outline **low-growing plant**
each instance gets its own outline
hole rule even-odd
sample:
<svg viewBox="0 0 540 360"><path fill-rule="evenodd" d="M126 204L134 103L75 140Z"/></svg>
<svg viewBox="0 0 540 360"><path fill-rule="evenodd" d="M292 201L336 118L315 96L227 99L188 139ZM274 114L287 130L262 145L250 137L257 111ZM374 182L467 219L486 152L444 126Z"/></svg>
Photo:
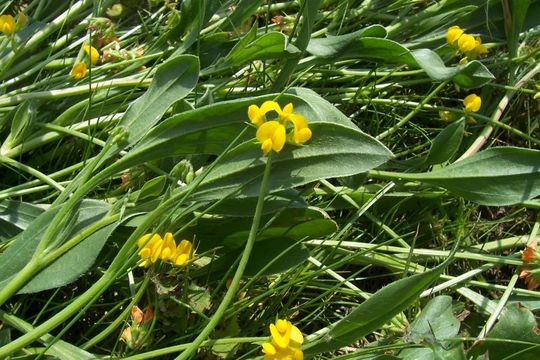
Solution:
<svg viewBox="0 0 540 360"><path fill-rule="evenodd" d="M60 1L31 1L0 4L0 164L3 177L0 192L0 358L100 359L104 358L247 359L479 359L538 358L540 340L533 311L537 310L539 209L540 175L538 84L538 1L442 1L432 2L331 0L269 1Z"/></svg>

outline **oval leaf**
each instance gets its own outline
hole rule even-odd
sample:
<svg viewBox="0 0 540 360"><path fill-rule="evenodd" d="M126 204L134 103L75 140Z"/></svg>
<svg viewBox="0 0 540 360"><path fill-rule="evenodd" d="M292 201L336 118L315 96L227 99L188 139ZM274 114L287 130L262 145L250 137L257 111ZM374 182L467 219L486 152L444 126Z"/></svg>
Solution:
<svg viewBox="0 0 540 360"><path fill-rule="evenodd" d="M540 151L513 147L497 147L480 152L464 160L456 162L441 169L427 173L407 174L406 179L414 179L445 188L454 193L467 199L483 205L491 205L498 206L515 204L535 197L540 195Z"/></svg>
<svg viewBox="0 0 540 360"><path fill-rule="evenodd" d="M310 355L335 350L353 343L379 328L416 301L424 289L437 279L448 263L444 263L429 271L398 280L382 288L357 307L349 314L344 318L336 323L328 333L318 340L305 346L304 354Z"/></svg>

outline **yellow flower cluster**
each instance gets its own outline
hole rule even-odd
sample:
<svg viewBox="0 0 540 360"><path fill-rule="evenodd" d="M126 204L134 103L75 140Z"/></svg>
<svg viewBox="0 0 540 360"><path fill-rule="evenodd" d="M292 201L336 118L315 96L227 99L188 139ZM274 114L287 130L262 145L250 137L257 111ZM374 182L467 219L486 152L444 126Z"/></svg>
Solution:
<svg viewBox="0 0 540 360"><path fill-rule="evenodd" d="M464 106L466 111L471 112L476 112L480 109L481 105L481 97L473 93L464 98L463 103Z"/></svg>
<svg viewBox="0 0 540 360"><path fill-rule="evenodd" d="M450 27L447 31L446 37L448 44L452 45L460 52L466 56L459 63L464 63L468 61L468 59L474 59L480 55L488 52L487 48L483 45L480 37L474 37L466 33L463 29L456 25Z"/></svg>
<svg viewBox="0 0 540 360"><path fill-rule="evenodd" d="M251 122L257 126L256 138L261 144L261 149L266 156L271 150L280 153L286 141L293 144L304 144L312 137L312 133L308 125L307 119L300 114L293 113L293 107L292 103L287 104L282 110L278 103L274 101L265 101L261 107L254 105L249 106L248 111L248 116ZM266 114L272 111L278 115L275 119L267 119Z"/></svg>
<svg viewBox="0 0 540 360"><path fill-rule="evenodd" d="M77 62L73 67L71 71L71 76L76 80L80 80L86 76L88 68L85 62ZM100 55L98 50L94 47L88 44L84 44L83 47L84 52L86 53L90 60L91 64L95 64L99 61Z"/></svg>
<svg viewBox="0 0 540 360"><path fill-rule="evenodd" d="M265 355L265 360L303 360L303 353L301 348L303 341L303 336L299 329L296 326L292 325L290 321L283 319L278 319L275 324L270 324L271 341L262 344L262 350Z"/></svg>
<svg viewBox="0 0 540 360"><path fill-rule="evenodd" d="M191 259L192 255L193 246L191 242L187 240L182 240L177 246L172 233L167 232L163 238L158 234L147 234L141 237L138 241L139 250L138 255L141 257L140 266L144 267L148 267L159 259L177 266L181 266L186 264Z"/></svg>
<svg viewBox="0 0 540 360"><path fill-rule="evenodd" d="M27 17L23 12L19 12L18 15L17 22L12 15L0 15L0 32L7 36L10 36L24 27L27 21Z"/></svg>

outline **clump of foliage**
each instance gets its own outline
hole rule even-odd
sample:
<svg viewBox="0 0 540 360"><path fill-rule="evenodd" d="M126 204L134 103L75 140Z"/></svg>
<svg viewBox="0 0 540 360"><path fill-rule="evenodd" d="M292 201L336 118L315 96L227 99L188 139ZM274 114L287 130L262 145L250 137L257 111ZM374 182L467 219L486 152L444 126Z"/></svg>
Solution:
<svg viewBox="0 0 540 360"><path fill-rule="evenodd" d="M540 182L538 79L540 0L467 1L251 0L115 1L6 1L0 10L0 358L93 359L97 358L264 359L466 359L538 358L540 342L534 312L539 307L540 257L537 253Z"/></svg>

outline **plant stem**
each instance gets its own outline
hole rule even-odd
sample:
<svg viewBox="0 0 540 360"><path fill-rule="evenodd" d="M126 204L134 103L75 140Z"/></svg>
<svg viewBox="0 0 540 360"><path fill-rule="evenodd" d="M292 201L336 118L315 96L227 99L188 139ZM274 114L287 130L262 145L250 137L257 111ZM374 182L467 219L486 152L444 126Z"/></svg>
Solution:
<svg viewBox="0 0 540 360"><path fill-rule="evenodd" d="M59 184L54 180L45 174L27 165L21 163L17 161L6 157L0 154L0 164L4 163L5 164L13 167L21 171L23 171L35 177L54 188L61 192L65 190L65 188Z"/></svg>
<svg viewBox="0 0 540 360"><path fill-rule="evenodd" d="M55 99L78 95L102 89L109 89L115 87L148 87L153 79L121 78L123 79L118 79L93 83L89 85L87 84L59 90L40 91L11 96L0 96L0 107L8 106L17 104L25 100L34 99Z"/></svg>
<svg viewBox="0 0 540 360"><path fill-rule="evenodd" d="M426 104L437 94L448 84L449 80L446 80L437 86L431 93L424 97L420 103L410 112L404 117L396 124L394 126L380 134L376 138L380 140L396 132L397 131L417 114L420 110Z"/></svg>
<svg viewBox="0 0 540 360"><path fill-rule="evenodd" d="M536 66L522 77L511 90L507 91L505 95L500 101L496 109L491 118L492 122L498 122L515 93L519 89L528 81L536 75L540 70L540 64L537 64ZM480 134L470 147L461 156L457 161L462 160L478 152L483 146L491 134L494 128L494 124L486 125Z"/></svg>
<svg viewBox="0 0 540 360"><path fill-rule="evenodd" d="M175 360L185 360L191 358L218 324L229 306L236 295L242 277L248 262L258 231L262 214L265 196L267 192L269 178L272 159L272 152L269 153L266 164L259 192L253 220L247 241L237 269L230 285L222 301L214 314L203 330L189 346L186 350L179 355Z"/></svg>

